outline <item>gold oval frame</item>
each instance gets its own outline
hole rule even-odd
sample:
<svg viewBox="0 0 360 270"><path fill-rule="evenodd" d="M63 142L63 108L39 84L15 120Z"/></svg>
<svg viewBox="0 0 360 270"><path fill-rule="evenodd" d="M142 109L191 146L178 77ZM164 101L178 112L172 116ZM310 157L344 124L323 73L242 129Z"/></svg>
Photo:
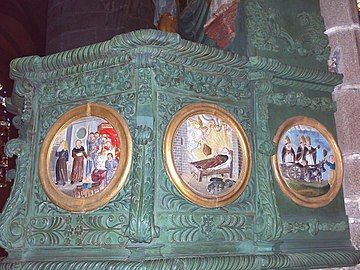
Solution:
<svg viewBox="0 0 360 270"><path fill-rule="evenodd" d="M208 208L212 208L224 206L229 204L236 200L243 192L249 180L251 169L251 158L250 145L247 137L242 127L230 113L224 109L214 104L208 103L195 103L184 107L173 116L166 129L163 144L163 158L166 170L172 182L180 193L188 200L198 205ZM172 149L173 143L173 139L177 130L186 119L197 114L208 114L216 116L226 122L233 130L237 136L242 150L242 168L237 182L238 184L229 192L223 195L202 196L196 193L185 183L177 172L174 162Z"/></svg>
<svg viewBox="0 0 360 270"><path fill-rule="evenodd" d="M132 153L132 142L130 132L127 123L117 111L108 106L94 103L87 103L87 104L79 106L70 110L61 116L53 125L50 129L45 138L41 148L39 160L39 173L40 181L46 194L51 200L55 204L64 209L71 212L85 212L94 210L104 205L112 199L120 190L124 185L130 170ZM68 125L75 121L87 116L95 116L106 120L113 126L117 133L119 139L121 143L120 148L120 158L118 166L114 176L106 188L90 197L84 198L74 198L60 191L55 185L50 172L50 156L51 152L49 150L58 134Z"/></svg>
<svg viewBox="0 0 360 270"><path fill-rule="evenodd" d="M272 156L272 167L277 181L283 193L294 202L302 206L310 208L316 208L323 207L327 205L335 198L339 191L341 187L343 178L343 165L341 152L335 140L329 131L319 122L315 119L303 116L296 116L286 120L278 129L274 138L274 141L276 145L276 154ZM299 125L306 125L311 127L315 129L326 139L333 151L333 154L335 158L336 170L335 175L336 179L334 184L326 194L316 197L307 197L299 194L292 190L286 183L281 174L278 164L278 148L280 140L284 133L288 131L292 127Z"/></svg>

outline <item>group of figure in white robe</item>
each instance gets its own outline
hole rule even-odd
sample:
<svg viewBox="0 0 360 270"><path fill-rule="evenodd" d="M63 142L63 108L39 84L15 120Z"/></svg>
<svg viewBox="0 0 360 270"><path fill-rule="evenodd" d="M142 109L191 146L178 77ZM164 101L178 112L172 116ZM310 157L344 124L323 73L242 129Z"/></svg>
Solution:
<svg viewBox="0 0 360 270"><path fill-rule="evenodd" d="M315 146L314 148L311 144L311 140L310 136L307 136L301 135L299 141L299 143L296 154L292 146L291 140L290 140L289 136L285 136L285 143L282 150L282 163L299 163L304 166L311 165L316 165L317 163L317 150L320 149L320 145Z"/></svg>

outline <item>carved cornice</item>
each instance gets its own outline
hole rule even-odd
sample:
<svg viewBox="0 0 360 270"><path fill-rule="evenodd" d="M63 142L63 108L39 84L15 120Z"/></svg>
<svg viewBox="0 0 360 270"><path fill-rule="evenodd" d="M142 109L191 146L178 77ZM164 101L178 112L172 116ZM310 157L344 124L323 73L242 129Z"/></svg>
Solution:
<svg viewBox="0 0 360 270"><path fill-rule="evenodd" d="M302 91L301 90L319 91L324 92L331 92L335 89L333 85L326 85L318 83L314 83L302 81L285 79L277 77L272 78L272 83L276 86L295 89Z"/></svg>
<svg viewBox="0 0 360 270"><path fill-rule="evenodd" d="M298 83L298 88L303 84L309 90L309 84L313 84L314 86L312 90L318 90L331 92L335 86L342 82L342 76L340 75L313 69L291 66L282 63L278 60L270 58L258 57L250 57L247 67L252 70L260 70L270 72L274 75L274 78L278 78L278 85L282 79L284 84L286 80L292 80ZM294 83L293 81L288 83Z"/></svg>
<svg viewBox="0 0 360 270"><path fill-rule="evenodd" d="M324 252L300 253L260 255L220 256L186 258L172 258L166 259L162 258L154 260L137 261L103 260L93 260L87 258L84 262L78 259L74 260L34 261L26 262L20 261L14 262L4 260L0 266L0 270L5 269L82 269L86 268L93 269L113 269L130 270L141 269L146 270L169 269L221 269L225 270L248 269L278 269L282 268L291 269L309 269L327 266L350 266L355 265L360 262L360 251L339 251L335 252L329 251Z"/></svg>
<svg viewBox="0 0 360 270"><path fill-rule="evenodd" d="M24 78L22 77L42 79L56 78L87 71L107 66L121 65L125 65L131 62L137 63L139 60L139 55L151 55L154 57L148 57L149 62L154 62L154 58L161 59L167 62L176 62L185 66L190 65L194 68L205 69L208 71L231 74L235 76L243 68L247 61L247 58L231 52L222 51L212 47L195 43L181 39L179 35L155 30L140 30L116 36L108 41L87 46L43 57L35 56L27 57L16 59L11 62L11 78Z"/></svg>
<svg viewBox="0 0 360 270"><path fill-rule="evenodd" d="M140 30L116 36L108 41L87 46L43 57L35 56L20 58L11 61L11 78L22 78L42 80L53 79L109 66L123 66L132 63L138 67L154 66L157 61L162 60L163 62L180 64L184 66L190 66L195 69L234 76L243 75L246 68L251 70L258 69L273 73L274 77L285 80L290 80L321 85L313 88L314 90L331 91L332 87L341 83L341 76L318 70L286 65L275 59L260 57L252 57L248 60L245 56L181 39L179 35L155 30Z"/></svg>

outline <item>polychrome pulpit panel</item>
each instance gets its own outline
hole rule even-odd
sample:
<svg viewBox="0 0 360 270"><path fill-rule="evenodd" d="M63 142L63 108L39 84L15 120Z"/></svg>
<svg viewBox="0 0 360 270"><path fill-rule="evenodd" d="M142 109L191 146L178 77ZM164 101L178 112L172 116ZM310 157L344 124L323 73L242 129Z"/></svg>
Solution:
<svg viewBox="0 0 360 270"><path fill-rule="evenodd" d="M275 46L278 41L283 45L301 45L283 33L289 26L271 29L277 32L273 39L264 31L255 33L253 19L257 6L279 15L260 17L259 23L281 17L287 11L276 12L266 8L266 1L243 1L239 12L246 12L247 19L236 22L249 30L245 37L253 38L248 56L240 47L248 43L241 41L239 50L227 51L181 39L179 35L152 30L141 30L118 36L104 42L44 57L33 56L12 60L11 75L15 82L15 92L25 100L14 121L21 135L6 145L7 155L17 157L16 177L11 195L0 218L0 243L10 255L0 263L0 269L225 269L307 269L356 265L360 260L360 253L351 246L341 186L342 180L341 155L336 143L336 133L333 113L337 109L331 98L332 89L341 82L341 77L320 68L322 59L308 67L287 58L304 50L286 51L286 60L279 57L281 46ZM307 42L307 57L312 58L317 51ZM316 12L314 1L310 1L302 7ZM265 52L268 48L277 49L276 53ZM259 39L268 42L261 46ZM265 50L257 54L256 48Z"/></svg>

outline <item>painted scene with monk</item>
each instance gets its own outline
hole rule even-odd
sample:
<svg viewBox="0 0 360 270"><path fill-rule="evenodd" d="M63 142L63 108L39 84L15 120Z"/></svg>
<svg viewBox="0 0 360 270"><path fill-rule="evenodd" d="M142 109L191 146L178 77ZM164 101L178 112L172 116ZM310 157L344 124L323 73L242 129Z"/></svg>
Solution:
<svg viewBox="0 0 360 270"><path fill-rule="evenodd" d="M71 123L65 128L60 131L55 138L51 148L50 170L53 178L53 182L60 191L72 197L78 198L89 197L101 191L112 181L119 163L120 151L120 142L114 128L105 120L101 118L89 115Z"/></svg>

